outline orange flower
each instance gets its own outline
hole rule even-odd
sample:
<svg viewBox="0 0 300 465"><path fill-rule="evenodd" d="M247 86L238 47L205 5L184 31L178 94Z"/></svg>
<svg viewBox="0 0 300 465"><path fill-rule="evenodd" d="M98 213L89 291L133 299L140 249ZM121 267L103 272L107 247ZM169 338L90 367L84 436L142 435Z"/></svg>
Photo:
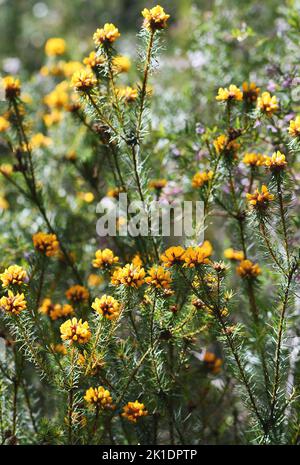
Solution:
<svg viewBox="0 0 300 465"><path fill-rule="evenodd" d="M177 263L181 263L184 261L184 257L185 249L180 246L175 246L168 248L160 257L162 261L166 267L170 267L175 264Z"/></svg>
<svg viewBox="0 0 300 465"><path fill-rule="evenodd" d="M191 268L196 266L197 265L210 263L210 261L208 257L210 257L213 251L211 243L208 241L204 241L204 242L201 246L193 247L189 247L184 254L184 259L185 263L184 266L187 267Z"/></svg>
<svg viewBox="0 0 300 465"><path fill-rule="evenodd" d="M149 10L149 9L145 8L142 12L142 16L146 19L144 19L144 27L147 29L154 31L160 29L164 29L167 25L167 20L169 19L170 15L166 14L163 8L159 5L158 5Z"/></svg>
<svg viewBox="0 0 300 465"><path fill-rule="evenodd" d="M246 194L247 199L249 203L253 208L257 208L257 209L261 208L265 208L268 206L269 202L274 200L274 195L269 193L268 189L266 185L262 185L260 193L258 189L252 194Z"/></svg>
<svg viewBox="0 0 300 465"><path fill-rule="evenodd" d="M253 263L251 260L247 259L246 260L242 260L237 268L237 273L243 278L256 278L260 273L261 275L261 270L258 264Z"/></svg>
<svg viewBox="0 0 300 465"><path fill-rule="evenodd" d="M143 403L141 403L136 400L135 402L128 402L123 408L123 413L120 415L125 418L131 422L136 423L138 419L138 418L149 415L148 414L148 413Z"/></svg>
<svg viewBox="0 0 300 465"><path fill-rule="evenodd" d="M169 271L165 270L165 268L161 266L153 266L148 272L148 277L146 277L145 282L154 287L157 288L169 289L170 287L170 283L172 282L171 275Z"/></svg>
<svg viewBox="0 0 300 465"><path fill-rule="evenodd" d="M51 257L57 254L59 250L59 243L55 234L49 234L42 232L38 232L32 236L34 248L39 252L44 254L49 257Z"/></svg>
<svg viewBox="0 0 300 465"><path fill-rule="evenodd" d="M75 303L78 302L83 302L87 301L89 297L89 293L88 291L84 286L80 285L73 285L67 290L65 294L68 300L69 300Z"/></svg>

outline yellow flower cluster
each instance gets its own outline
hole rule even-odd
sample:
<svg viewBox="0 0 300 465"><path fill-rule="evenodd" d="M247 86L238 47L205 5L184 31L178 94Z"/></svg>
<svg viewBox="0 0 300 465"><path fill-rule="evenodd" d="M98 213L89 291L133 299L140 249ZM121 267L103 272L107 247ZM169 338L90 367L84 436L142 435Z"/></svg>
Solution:
<svg viewBox="0 0 300 465"><path fill-rule="evenodd" d="M89 292L84 286L80 285L73 285L67 290L65 294L67 299L74 303L79 302L84 302L88 300L89 298Z"/></svg>
<svg viewBox="0 0 300 465"><path fill-rule="evenodd" d="M235 261L240 261L244 260L245 256L243 251L235 250L233 248L229 248L224 250L224 257L230 260Z"/></svg>
<svg viewBox="0 0 300 465"><path fill-rule="evenodd" d="M45 48L45 52L48 57L57 56L64 54L66 49L66 44L64 39L60 38L51 38L46 41Z"/></svg>
<svg viewBox="0 0 300 465"><path fill-rule="evenodd" d="M6 76L2 80L6 98L7 100L14 99L20 95L21 91L21 87L20 80L15 78L12 76Z"/></svg>
<svg viewBox="0 0 300 465"><path fill-rule="evenodd" d="M61 305L61 304L53 304L50 298L45 298L42 302L41 306L39 307L39 311L40 313L48 316L54 321L58 319L59 318L69 316L73 314L74 310L72 306L68 304Z"/></svg>
<svg viewBox="0 0 300 465"><path fill-rule="evenodd" d="M246 194L247 199L250 205L254 208L265 208L268 206L269 202L274 200L274 195L269 193L268 189L266 185L262 185L260 193L258 188L253 194Z"/></svg>
<svg viewBox="0 0 300 465"><path fill-rule="evenodd" d="M274 113L278 111L279 107L276 96L271 96L269 92L263 92L261 96L257 98L257 106L260 111L264 113L268 116L272 116Z"/></svg>
<svg viewBox="0 0 300 465"><path fill-rule="evenodd" d="M32 236L33 244L35 249L39 252L49 257L56 256L59 251L59 243L55 234L49 234L42 232L38 232Z"/></svg>
<svg viewBox="0 0 300 465"><path fill-rule="evenodd" d="M131 64L130 59L126 56L121 55L114 57L112 61L112 66L114 73L118 74L121 73L128 72L131 66Z"/></svg>
<svg viewBox="0 0 300 465"><path fill-rule="evenodd" d="M2 273L0 275L0 279L2 282L2 287L7 287L11 285L17 285L19 286L23 284L28 282L28 278L27 273L21 266L15 265L11 265Z"/></svg>
<svg viewBox="0 0 300 465"><path fill-rule="evenodd" d="M265 155L258 153L246 153L244 156L243 160L242 160L244 164L252 166L260 166L264 165L265 161Z"/></svg>
<svg viewBox="0 0 300 465"><path fill-rule="evenodd" d="M290 135L294 138L299 138L300 136L300 116L298 115L295 120L291 120L290 122L288 131Z"/></svg>
<svg viewBox="0 0 300 465"><path fill-rule="evenodd" d="M114 24L110 23L106 23L103 28L98 28L94 34L93 37L94 43L98 46L105 44L110 44L120 37L120 34L118 28L116 28Z"/></svg>
<svg viewBox="0 0 300 465"><path fill-rule="evenodd" d="M92 72L88 70L79 70L81 71L76 71L73 75L71 81L71 87L73 87L76 91L87 92L89 91L96 85L97 81Z"/></svg>
<svg viewBox="0 0 300 465"><path fill-rule="evenodd" d="M279 171L283 169L284 169L287 164L286 159L284 154L283 154L279 151L276 152L275 151L271 157L266 157L265 159L265 163L264 163L270 170L275 171Z"/></svg>
<svg viewBox="0 0 300 465"><path fill-rule="evenodd" d="M217 97L216 95L216 100L221 101L232 101L234 100L239 101L243 100L243 92L236 86L232 84L227 88L219 88L218 93Z"/></svg>
<svg viewBox="0 0 300 465"><path fill-rule="evenodd" d="M111 409L114 407L112 402L112 398L110 392L102 386L98 386L100 387L94 387L96 388L91 387L87 390L85 394L84 399L88 404L94 405L102 409Z"/></svg>
<svg viewBox="0 0 300 465"><path fill-rule="evenodd" d="M206 264L210 263L209 257L210 257L213 251L211 243L208 241L204 241L204 243L200 246L193 247L189 247L185 252L184 257L185 264L183 265L186 267L192 268L198 265L202 264Z"/></svg>
<svg viewBox="0 0 300 465"><path fill-rule="evenodd" d="M2 116L0 116L0 132L4 132L8 129L10 128L10 124L8 120Z"/></svg>
<svg viewBox="0 0 300 465"><path fill-rule="evenodd" d="M161 255L161 259L165 266L169 267L175 264L182 264L186 267L194 268L197 265L210 263L209 257L210 257L213 251L212 247L209 241L205 241L201 246L190 247L185 250L183 247L179 246L171 247L168 249Z"/></svg>
<svg viewBox="0 0 300 465"><path fill-rule="evenodd" d="M96 298L92 304L92 308L99 314L108 319L111 320L118 318L121 308L121 304L113 297L108 295L104 295L100 298Z"/></svg>
<svg viewBox="0 0 300 465"><path fill-rule="evenodd" d="M89 327L88 322L82 322L82 320L77 320L77 318L72 318L63 323L60 327L61 339L64 341L70 341L71 345L73 343L84 344L88 342L91 336L91 333Z"/></svg>
<svg viewBox="0 0 300 465"><path fill-rule="evenodd" d="M37 149L43 147L47 147L52 144L52 139L49 137L48 137L41 133L35 133L31 138L29 142L31 149Z"/></svg>
<svg viewBox="0 0 300 465"><path fill-rule="evenodd" d="M242 85L243 95L243 100L249 103L252 103L257 101L258 96L260 92L260 88L256 86L257 85L253 82L249 82L251 83L244 82Z"/></svg>
<svg viewBox="0 0 300 465"><path fill-rule="evenodd" d="M203 356L203 362L206 368L214 374L216 374L220 372L222 364L222 359L216 356L213 352L207 351L206 350Z"/></svg>
<svg viewBox="0 0 300 465"><path fill-rule="evenodd" d="M227 153L231 153L235 156L238 149L239 149L240 145L236 140L234 140L230 141L227 135L222 134L216 138L213 142L213 144L217 153L219 154L222 152L224 152L226 156Z"/></svg>
<svg viewBox="0 0 300 465"><path fill-rule="evenodd" d="M148 270L148 275L145 279L145 282L150 285L156 288L161 289L169 289L172 281L170 272L166 270L165 269L164 267L160 266L154 266Z"/></svg>
<svg viewBox="0 0 300 465"><path fill-rule="evenodd" d="M115 270L113 274L111 279L111 283L116 286L123 285L130 287L137 288L143 285L145 281L145 269L138 266L136 267L132 264L126 264L123 268L119 268Z"/></svg>
<svg viewBox="0 0 300 465"><path fill-rule="evenodd" d="M151 189L160 190L164 188L167 184L167 180L165 179L154 179L149 182L149 188Z"/></svg>
<svg viewBox="0 0 300 465"><path fill-rule="evenodd" d="M27 305L24 294L18 294L20 293L14 294L12 291L8 290L8 296L3 296L0 300L0 308L4 311L8 313L13 315L17 315L22 311L26 309Z"/></svg>
<svg viewBox="0 0 300 465"><path fill-rule="evenodd" d="M261 275L261 270L258 264L253 263L251 260L247 259L246 260L242 260L237 268L237 273L243 278L256 278L260 273Z"/></svg>
<svg viewBox="0 0 300 465"><path fill-rule="evenodd" d="M135 402L128 402L123 408L123 412L121 415L129 421L133 423L136 423L139 418L148 415L148 413L143 403L141 403L136 400Z"/></svg>
<svg viewBox="0 0 300 465"><path fill-rule="evenodd" d="M199 172L194 175L192 181L192 187L195 188L199 188L203 187L204 184L208 183L211 178L212 180L213 175L213 171L210 171L206 172Z"/></svg>
<svg viewBox="0 0 300 465"><path fill-rule="evenodd" d="M179 246L175 246L168 248L160 257L162 261L166 267L170 267L176 264L182 263L184 260L185 249L183 247Z"/></svg>
<svg viewBox="0 0 300 465"><path fill-rule="evenodd" d="M102 65L105 64L106 60L104 56L105 55L97 55L95 51L91 51L93 52L90 52L89 56L84 58L83 61L84 65L93 70L95 70L97 67Z"/></svg>
<svg viewBox="0 0 300 465"><path fill-rule="evenodd" d="M103 269L109 268L115 264L118 263L119 257L114 255L113 251L107 248L102 250L101 249L97 250L95 254L95 258L92 263L94 268L98 268Z"/></svg>
<svg viewBox="0 0 300 465"><path fill-rule="evenodd" d="M167 25L167 20L169 19L170 15L166 14L163 8L159 5L158 5L150 9L145 8L142 12L142 16L145 18L143 24L146 29L153 31L161 29L164 29Z"/></svg>
<svg viewBox="0 0 300 465"><path fill-rule="evenodd" d="M123 86L125 87L120 87L116 88L116 93L117 97L121 100L124 100L127 104L136 100L138 96L138 90L133 88L129 86Z"/></svg>

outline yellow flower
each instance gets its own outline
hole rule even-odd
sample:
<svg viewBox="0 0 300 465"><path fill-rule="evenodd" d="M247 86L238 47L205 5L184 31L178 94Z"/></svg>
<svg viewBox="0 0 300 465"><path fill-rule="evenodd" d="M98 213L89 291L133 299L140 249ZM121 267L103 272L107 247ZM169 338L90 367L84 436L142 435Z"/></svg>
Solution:
<svg viewBox="0 0 300 465"><path fill-rule="evenodd" d="M103 282L103 277L101 276L96 275L98 274L91 273L88 277L88 285L92 287L95 287L99 285Z"/></svg>
<svg viewBox="0 0 300 465"><path fill-rule="evenodd" d="M139 254L137 253L132 259L131 261L134 266L137 267L137 266L141 267L143 266L143 262Z"/></svg>
<svg viewBox="0 0 300 465"><path fill-rule="evenodd" d="M269 92L263 92L260 98L259 96L257 100L257 105L258 109L259 109L268 116L272 116L273 114L274 113L278 111L279 107L276 96L271 96Z"/></svg>
<svg viewBox="0 0 300 465"><path fill-rule="evenodd" d="M56 86L56 88L51 92L44 97L43 102L50 108L59 109L63 109L68 102L69 98L67 91L66 81L63 81L60 85Z"/></svg>
<svg viewBox="0 0 300 465"><path fill-rule="evenodd" d="M11 76L7 76L2 79L2 80L5 92L6 99L13 99L19 96L21 92L21 87L20 80L15 78Z"/></svg>
<svg viewBox="0 0 300 465"><path fill-rule="evenodd" d="M68 304L60 305L62 304L56 304L52 303L51 299L47 298L45 298L42 303L39 309L40 313L48 316L54 321L58 319L59 318L69 316L73 314L74 310L72 306Z"/></svg>
<svg viewBox="0 0 300 465"><path fill-rule="evenodd" d="M129 86L124 86L126 87L122 87L116 88L116 94L119 99L124 100L127 104L136 100L138 96L138 90L133 88Z"/></svg>
<svg viewBox="0 0 300 465"><path fill-rule="evenodd" d="M237 273L243 278L256 278L260 273L261 275L261 270L257 263L255 265L252 261L247 259L248 260L242 260L237 268Z"/></svg>
<svg viewBox="0 0 300 465"><path fill-rule="evenodd" d="M61 112L57 110L55 110L50 113L51 114L45 114L43 117L44 122L47 127L51 127L53 125L58 123L62 120L63 116Z"/></svg>
<svg viewBox="0 0 300 465"><path fill-rule="evenodd" d="M262 185L260 193L258 189L252 194L246 194L247 199L250 205L254 208L266 208L268 205L269 201L273 201L274 199L274 195L269 193L268 189L266 185Z"/></svg>
<svg viewBox="0 0 300 465"><path fill-rule="evenodd" d="M67 354L67 350L65 346L62 344L52 344L51 346L54 352L55 352L61 355L65 355Z"/></svg>
<svg viewBox="0 0 300 465"><path fill-rule="evenodd" d="M87 320L83 323L81 319L77 321L77 318L72 318L63 323L60 327L61 339L64 341L70 341L71 344L75 342L75 343L84 344L88 342L91 336L91 334Z"/></svg>
<svg viewBox="0 0 300 465"><path fill-rule="evenodd" d="M123 408L123 413L120 415L125 418L131 422L136 423L138 419L138 418L149 415L148 414L148 413L143 403L141 403L136 400L135 402L128 402Z"/></svg>
<svg viewBox="0 0 300 465"><path fill-rule="evenodd" d="M221 101L233 101L231 100L241 101L243 98L243 94L241 90L236 86L232 84L227 88L219 88L218 93L217 97L216 95L216 100Z"/></svg>
<svg viewBox="0 0 300 465"><path fill-rule="evenodd" d="M224 252L224 257L230 260L239 261L244 260L244 252L242 251L235 250L232 248L226 248Z"/></svg>
<svg viewBox="0 0 300 465"><path fill-rule="evenodd" d="M294 138L298 138L300 135L300 115L298 115L295 120L291 120L290 123L288 131L290 135ZM1 123L0 126L1 128Z"/></svg>
<svg viewBox="0 0 300 465"><path fill-rule="evenodd" d="M168 248L160 257L162 261L166 267L171 267L172 265L180 263L184 261L184 257L185 249L180 246L175 246Z"/></svg>
<svg viewBox="0 0 300 465"><path fill-rule="evenodd" d="M196 266L197 265L210 263L209 257L210 257L213 251L211 243L208 241L204 241L204 242L201 246L193 247L189 247L185 252L183 257L185 262L184 266L186 267L190 267L191 268Z"/></svg>
<svg viewBox="0 0 300 465"><path fill-rule="evenodd" d="M260 92L260 88L256 86L257 85L253 82L249 82L251 83L244 82L242 85L243 95L243 100L249 103L257 102L256 101Z"/></svg>
<svg viewBox="0 0 300 465"><path fill-rule="evenodd" d="M207 351L205 351L205 353L203 357L203 362L206 368L207 368L214 374L216 374L220 372L222 364L222 359L218 358L214 353Z"/></svg>
<svg viewBox="0 0 300 465"><path fill-rule="evenodd" d="M92 72L85 70L79 70L81 71L76 71L73 75L71 81L71 87L78 91L86 92L90 90L96 85L97 81Z"/></svg>
<svg viewBox="0 0 300 465"><path fill-rule="evenodd" d="M150 9L145 8L142 12L141 11L143 17L145 18L143 23L144 27L150 30L154 31L160 29L164 29L167 25L167 20L169 19L170 15L166 14L163 8L159 5L158 5Z"/></svg>
<svg viewBox="0 0 300 465"><path fill-rule="evenodd" d="M103 55L97 55L95 51L91 51L93 52L90 52L89 56L84 58L83 63L89 68L93 70L97 68L97 66L99 66L105 64L106 60L105 56Z"/></svg>
<svg viewBox="0 0 300 465"><path fill-rule="evenodd" d="M95 388L91 387L87 390L84 399L87 403L98 406L99 407L105 409L111 409L113 408L112 399L110 392L111 391L106 390L103 386L100 386Z"/></svg>
<svg viewBox="0 0 300 465"><path fill-rule="evenodd" d="M213 175L213 171L209 171L207 172L199 172L194 175L192 181L192 187L195 188L201 188L204 184L208 183L209 180L212 179Z"/></svg>
<svg viewBox="0 0 300 465"><path fill-rule="evenodd" d="M265 160L264 165L268 167L269 167L270 170L274 171L278 171L284 169L287 164L286 159L284 154L283 154L279 151L273 153L271 157L266 157Z"/></svg>
<svg viewBox="0 0 300 465"><path fill-rule="evenodd" d="M26 309L27 305L23 292L22 294L17 293L15 296L12 291L8 290L8 296L3 296L0 300L0 308L4 311L11 314L16 315L17 315L22 311Z"/></svg>
<svg viewBox="0 0 300 465"><path fill-rule="evenodd" d="M9 209L10 205L8 201L7 202L6 198L1 195L0 196L0 211L3 210L3 211Z"/></svg>
<svg viewBox="0 0 300 465"><path fill-rule="evenodd" d="M97 250L95 254L95 258L92 263L93 267L103 269L108 268L112 266L118 262L119 258L119 257L114 255L113 251L107 248L102 250L101 249Z"/></svg>
<svg viewBox="0 0 300 465"><path fill-rule="evenodd" d="M10 125L9 121L7 119L2 116L0 116L0 132L3 132L7 130L8 128L9 130Z"/></svg>
<svg viewBox="0 0 300 465"><path fill-rule="evenodd" d="M6 176L10 176L13 172L13 167L12 165L8 163L5 163L0 165L0 173Z"/></svg>
<svg viewBox="0 0 300 465"><path fill-rule="evenodd" d="M39 252L45 254L49 257L55 256L58 253L59 249L59 243L55 234L49 234L42 232L38 232L32 236L34 248Z"/></svg>
<svg viewBox="0 0 300 465"><path fill-rule="evenodd" d="M67 290L65 294L67 299L75 303L78 302L84 302L88 300L89 298L89 293L87 289L84 286L80 285L73 285Z"/></svg>
<svg viewBox="0 0 300 465"><path fill-rule="evenodd" d="M113 58L112 63L112 67L114 72L120 74L118 73L128 72L131 66L131 64L130 59L126 56L121 55Z"/></svg>
<svg viewBox="0 0 300 465"><path fill-rule="evenodd" d="M243 160L242 160L244 164L252 166L262 166L264 163L265 159L265 155L258 153L246 153L244 156Z"/></svg>
<svg viewBox="0 0 300 465"><path fill-rule="evenodd" d="M0 279L2 282L2 287L7 287L11 285L21 285L28 282L28 278L27 273L21 266L15 265L11 265L1 274L0 275Z"/></svg>
<svg viewBox="0 0 300 465"><path fill-rule="evenodd" d="M62 69L64 74L66 78L71 78L74 73L84 69L84 67L82 63L77 61L70 61L62 64Z"/></svg>
<svg viewBox="0 0 300 465"><path fill-rule="evenodd" d="M235 156L236 153L240 146L240 144L234 140L230 141L227 135L221 134L223 135L218 136L213 142L215 149L218 154L222 152L226 155L231 153Z"/></svg>
<svg viewBox="0 0 300 465"><path fill-rule="evenodd" d="M64 54L66 49L66 44L64 39L60 38L51 38L46 41L45 48L45 52L47 56L56 56Z"/></svg>
<svg viewBox="0 0 300 465"><path fill-rule="evenodd" d="M115 299L111 296L105 295L105 294L100 298L96 298L94 302L92 303L92 307L97 313L110 320L112 320L118 318L121 308L121 304Z"/></svg>
<svg viewBox="0 0 300 465"><path fill-rule="evenodd" d="M172 281L170 272L165 269L164 267L160 266L154 266L148 270L148 275L145 280L146 283L156 288L163 289L168 289L170 288L170 284Z"/></svg>
<svg viewBox="0 0 300 465"><path fill-rule="evenodd" d="M87 203L90 203L94 201L95 197L93 193L91 192L78 192L77 196L82 200Z"/></svg>
<svg viewBox="0 0 300 465"><path fill-rule="evenodd" d="M110 44L114 42L120 35L118 28L115 27L114 24L110 23L106 23L103 28L97 29L93 36L93 41L94 39L95 44L99 46L103 44Z"/></svg>
<svg viewBox="0 0 300 465"><path fill-rule="evenodd" d="M106 196L111 197L117 199L118 199L119 195L122 191L122 188L116 187L117 188L112 188L107 190Z"/></svg>
<svg viewBox="0 0 300 465"><path fill-rule="evenodd" d="M31 138L29 142L30 146L32 149L36 149L42 147L47 147L52 144L52 142L51 138L48 137L41 133L35 133Z"/></svg>
<svg viewBox="0 0 300 465"><path fill-rule="evenodd" d="M138 266L136 267L132 264L126 264L125 267L116 269L111 278L111 283L116 286L120 285L124 285L128 287L132 287L137 288L143 285L145 276L145 269Z"/></svg>
<svg viewBox="0 0 300 465"><path fill-rule="evenodd" d="M167 184L167 180L165 179L154 179L149 182L149 188L157 190L160 190L164 188Z"/></svg>

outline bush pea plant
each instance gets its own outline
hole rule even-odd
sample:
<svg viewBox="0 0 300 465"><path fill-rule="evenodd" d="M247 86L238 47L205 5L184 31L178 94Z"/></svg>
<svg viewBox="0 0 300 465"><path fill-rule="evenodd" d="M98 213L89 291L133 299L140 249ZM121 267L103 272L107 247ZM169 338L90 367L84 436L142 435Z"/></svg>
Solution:
<svg viewBox="0 0 300 465"><path fill-rule="evenodd" d="M207 95L204 81L199 89L195 70L190 85L193 93L181 109L177 83L169 69L164 73L170 16L160 5L142 10L142 25L138 35L138 53L131 59L117 51L123 38L117 26L107 22L93 33L94 48L85 56L68 57L65 39L52 37L45 44L45 63L36 74L24 81L17 76L5 75L2 82L5 99L1 106L0 126L1 146L1 208L0 381L0 437L2 444L298 444L300 436L299 375L299 259L298 158L300 143L300 118L292 89L299 71L298 63L284 57L280 66L272 70L278 85L266 88L267 77L260 74L259 83L250 78L250 69L240 82L231 79L235 72L232 62L225 81L207 65ZM107 203L117 201L121 193L148 206L153 199L162 204L178 199L204 202L204 241L176 237L119 235L100 237L96 234L97 204L103 197ZM289 11L289 46L297 46L299 19ZM200 115L193 102L197 91L204 108ZM174 116L182 113L181 123L176 128ZM206 33L200 26L197 33L204 37ZM125 219L118 217L117 230ZM167 102L175 98L176 108ZM195 47L196 35L189 45Z"/></svg>

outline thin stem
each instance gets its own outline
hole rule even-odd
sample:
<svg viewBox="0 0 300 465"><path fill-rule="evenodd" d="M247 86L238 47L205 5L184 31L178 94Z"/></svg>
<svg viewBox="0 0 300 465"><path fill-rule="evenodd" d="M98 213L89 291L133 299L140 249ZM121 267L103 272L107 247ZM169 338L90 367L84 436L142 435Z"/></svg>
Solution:
<svg viewBox="0 0 300 465"><path fill-rule="evenodd" d="M142 86L141 93L141 98L139 111L136 130L136 137L139 142L143 115L144 111L145 102L147 86L148 79L150 66L151 64L151 57L154 39L155 30L151 30L147 49L145 65L144 70Z"/></svg>
<svg viewBox="0 0 300 465"><path fill-rule="evenodd" d="M290 258L288 240L287 229L285 216L283 199L281 182L278 176L277 181L277 190L280 208L280 213L283 231L285 246L287 261L288 265L288 269L290 269Z"/></svg>

